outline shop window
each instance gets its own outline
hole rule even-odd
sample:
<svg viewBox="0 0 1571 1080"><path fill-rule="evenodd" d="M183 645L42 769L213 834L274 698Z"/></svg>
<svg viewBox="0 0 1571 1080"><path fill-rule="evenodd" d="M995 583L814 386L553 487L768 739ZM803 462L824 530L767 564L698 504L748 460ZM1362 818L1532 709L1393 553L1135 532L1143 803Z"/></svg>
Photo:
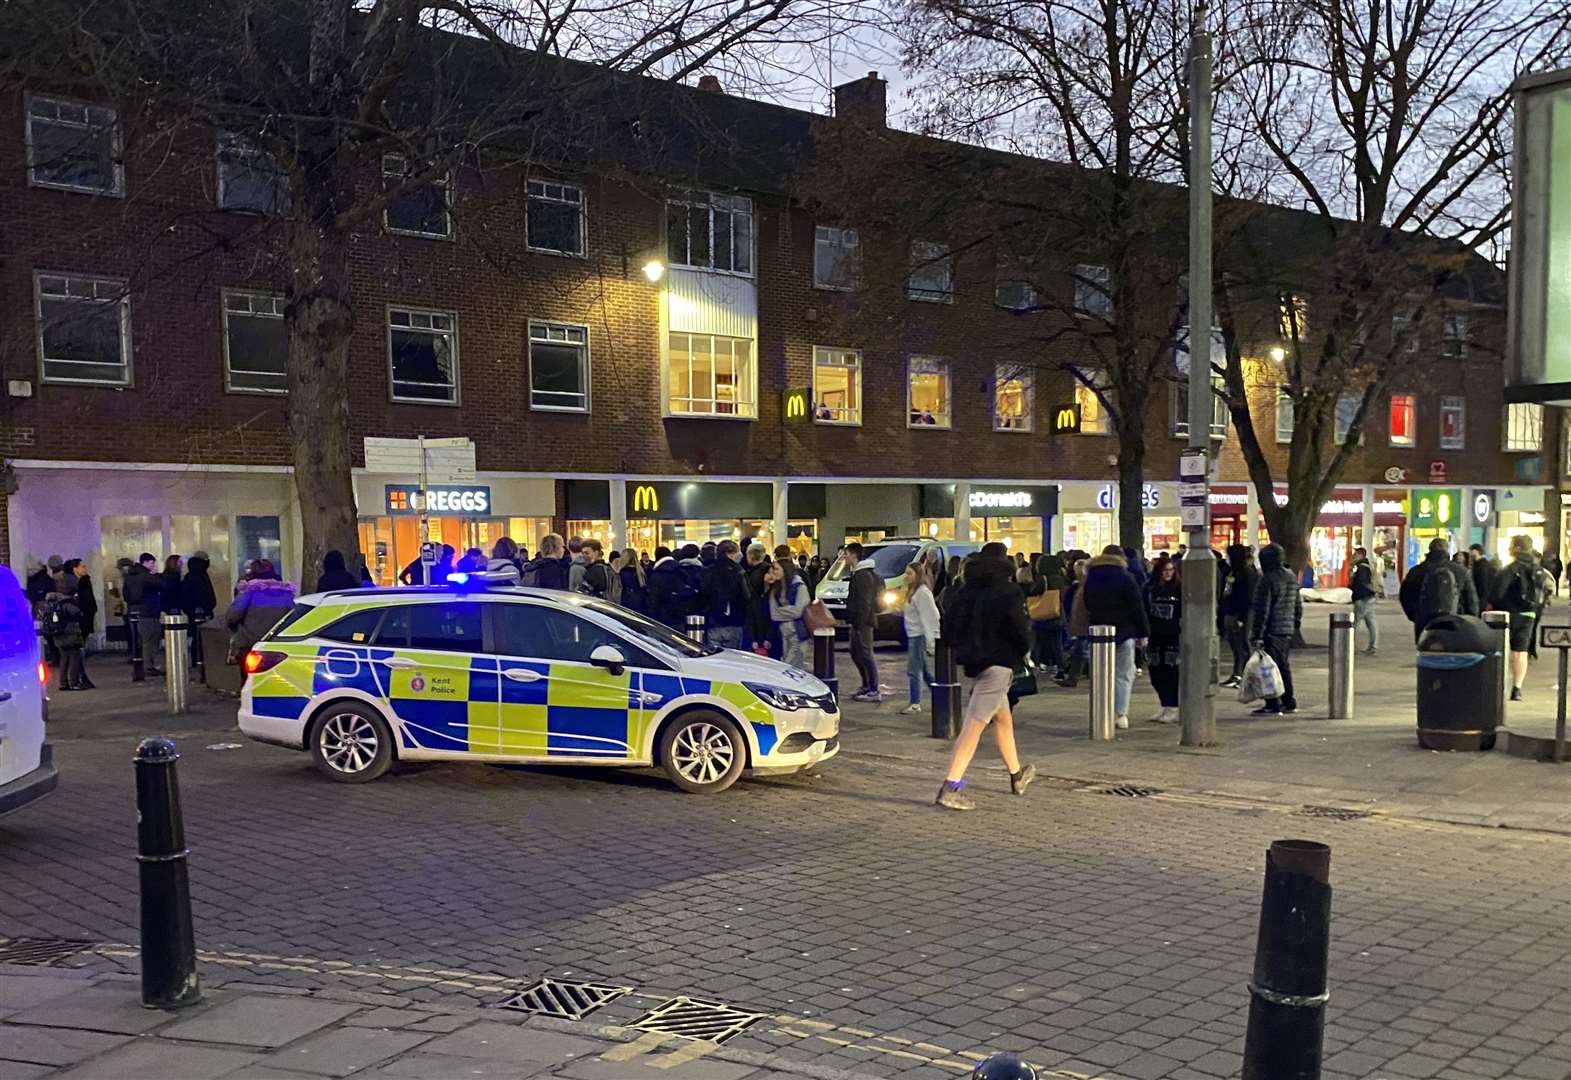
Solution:
<svg viewBox="0 0 1571 1080"><path fill-rule="evenodd" d="M1335 406L1334 423L1334 442L1339 446L1344 444L1363 399L1363 394L1352 394L1340 396ZM1364 441L1364 435L1361 430L1359 441L1360 446Z"/></svg>
<svg viewBox="0 0 1571 1080"><path fill-rule="evenodd" d="M752 274L751 254L753 225L752 201L744 197L700 191L685 191L667 201L668 260L672 265L717 270L746 275Z"/></svg>
<svg viewBox="0 0 1571 1080"><path fill-rule="evenodd" d="M37 274L35 280L37 321L42 382L50 383L73 383L124 386L131 383L130 310L126 281L96 277Z"/></svg>
<svg viewBox="0 0 1571 1080"><path fill-rule="evenodd" d="M220 132L217 137L217 183L219 208L223 210L275 215L287 210L289 203L288 177L269 154L242 135L228 132Z"/></svg>
<svg viewBox="0 0 1571 1080"><path fill-rule="evenodd" d="M853 290L859 287L860 271L860 247L858 234L855 230L828 226L815 226L814 285L818 288L836 290Z"/></svg>
<svg viewBox="0 0 1571 1080"><path fill-rule="evenodd" d="M1304 340L1308 332L1309 303L1307 299L1298 295L1289 293L1282 295L1279 301L1279 335L1284 341L1299 342Z"/></svg>
<svg viewBox="0 0 1571 1080"><path fill-rule="evenodd" d="M1465 450L1465 417L1466 409L1465 398L1458 396L1447 396L1440 399L1440 448L1448 450Z"/></svg>
<svg viewBox="0 0 1571 1080"><path fill-rule="evenodd" d="M1094 264L1077 264L1073 271L1073 306L1076 315L1106 317L1113 313L1113 301L1111 293L1111 275L1108 267Z"/></svg>
<svg viewBox="0 0 1571 1080"><path fill-rule="evenodd" d="M1170 433L1176 437L1187 438L1189 433L1189 388L1187 380L1170 383L1169 403L1170 407ZM1226 401L1221 395L1223 388L1223 380L1219 375L1212 378L1210 433L1212 439L1225 439L1229 428L1230 417Z"/></svg>
<svg viewBox="0 0 1571 1080"><path fill-rule="evenodd" d="M912 356L908 363L908 425L912 427L950 428L951 424L951 391L950 370L948 361L934 357Z"/></svg>
<svg viewBox="0 0 1571 1080"><path fill-rule="evenodd" d="M29 182L35 186L87 193L121 195L125 192L118 120L115 109L44 95L29 95L27 101L27 156Z"/></svg>
<svg viewBox="0 0 1571 1080"><path fill-rule="evenodd" d="M814 418L819 423L854 425L861 425L862 377L860 352L814 346L813 386Z"/></svg>
<svg viewBox="0 0 1571 1080"><path fill-rule="evenodd" d="M286 372L288 345L284 311L285 301L282 295L232 290L222 292L226 392L284 393L287 388Z"/></svg>
<svg viewBox="0 0 1571 1080"><path fill-rule="evenodd" d="M588 332L586 327L532 321L529 325L529 345L531 409L589 412L590 392L590 378Z"/></svg>
<svg viewBox="0 0 1571 1080"><path fill-rule="evenodd" d="M383 191L388 192L410 185L391 197L384 211L384 223L389 232L431 238L450 239L452 225L449 202L449 178L444 174L425 182L410 184L411 179L420 172L420 167L401 155L387 154L382 157Z"/></svg>
<svg viewBox="0 0 1571 1080"><path fill-rule="evenodd" d="M1033 429L1034 407L1034 370L1021 364L1006 363L996 365L994 376L994 431L1028 432Z"/></svg>
<svg viewBox="0 0 1571 1080"><path fill-rule="evenodd" d="M707 415L753 419L756 415L753 345L752 339L674 332L669 336L668 359L668 409L673 415Z"/></svg>
<svg viewBox="0 0 1571 1080"><path fill-rule="evenodd" d="M583 189L576 185L540 180L530 180L527 184L526 215L526 246L531 250L556 254L580 256L585 255L585 217Z"/></svg>
<svg viewBox="0 0 1571 1080"><path fill-rule="evenodd" d="M916 240L911 243L911 267L908 282L908 297L913 300L946 303L953 303L953 262L946 243Z"/></svg>
<svg viewBox="0 0 1571 1080"><path fill-rule="evenodd" d="M1416 312L1413 308L1403 307L1393 311L1391 318L1391 335L1393 351L1402 351L1408 353L1416 353L1420 346L1420 336L1416 323Z"/></svg>
<svg viewBox="0 0 1571 1080"><path fill-rule="evenodd" d="M1079 367L1074 382L1074 399L1081 415L1080 434L1109 435L1112 430L1112 420L1103 396L1110 393L1110 383L1104 370Z"/></svg>
<svg viewBox="0 0 1571 1080"><path fill-rule="evenodd" d="M1542 441L1543 413L1542 405L1535 403L1511 403L1506 406L1504 450L1514 452L1536 452L1540 450Z"/></svg>
<svg viewBox="0 0 1571 1080"><path fill-rule="evenodd" d="M1470 330L1468 314L1461 312L1447 312L1443 319L1442 356L1455 359L1463 359L1467 357Z"/></svg>
<svg viewBox="0 0 1571 1080"><path fill-rule="evenodd" d="M276 568L282 568L282 544L280 518L275 515L264 515L254 516L240 515L235 518L234 553L237 564L242 567L248 562L263 558L273 563Z"/></svg>
<svg viewBox="0 0 1571 1080"><path fill-rule="evenodd" d="M389 309L389 346L392 394L393 400L440 404L456 404L458 400L456 355L456 316L446 313L397 308Z"/></svg>
<svg viewBox="0 0 1571 1080"><path fill-rule="evenodd" d="M1293 437L1295 424L1295 410L1294 399L1287 393L1279 389L1276 401L1276 443L1284 445L1291 443Z"/></svg>
<svg viewBox="0 0 1571 1080"><path fill-rule="evenodd" d="M1391 446L1410 447L1415 445L1416 399L1413 394L1394 394L1390 396L1389 413L1389 441Z"/></svg>
<svg viewBox="0 0 1571 1080"><path fill-rule="evenodd" d="M1035 310L1039 305L1039 299L1035 288L1028 275L1018 267L1001 260L997 269L998 275L995 285L994 304L999 307L1016 312Z"/></svg>

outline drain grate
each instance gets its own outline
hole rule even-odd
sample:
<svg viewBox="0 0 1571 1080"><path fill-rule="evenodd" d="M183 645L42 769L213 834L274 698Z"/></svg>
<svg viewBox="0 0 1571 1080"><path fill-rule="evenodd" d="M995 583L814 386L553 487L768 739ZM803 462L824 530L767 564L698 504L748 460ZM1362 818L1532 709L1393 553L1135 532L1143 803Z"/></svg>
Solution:
<svg viewBox="0 0 1571 1080"><path fill-rule="evenodd" d="M1372 811L1326 806L1306 805L1293 813L1302 816L1343 821L1350 821L1366 819L1374 816Z"/></svg>
<svg viewBox="0 0 1571 1080"><path fill-rule="evenodd" d="M631 1024L635 1028L696 1040L718 1043L725 1041L764 1017L760 1014L747 1013L722 1004L702 1001L684 996L679 996L662 1003Z"/></svg>
<svg viewBox="0 0 1571 1080"><path fill-rule="evenodd" d="M631 992L632 988L577 982L569 982L543 978L534 984L498 1003L494 1007L577 1021L605 1005Z"/></svg>
<svg viewBox="0 0 1571 1080"><path fill-rule="evenodd" d="M1161 789L1128 785L1122 785L1114 787L1101 789L1100 793L1130 798L1143 798L1161 794Z"/></svg>
<svg viewBox="0 0 1571 1080"><path fill-rule="evenodd" d="M0 963L33 966L43 966L58 965L95 945L93 942L50 938L0 938Z"/></svg>

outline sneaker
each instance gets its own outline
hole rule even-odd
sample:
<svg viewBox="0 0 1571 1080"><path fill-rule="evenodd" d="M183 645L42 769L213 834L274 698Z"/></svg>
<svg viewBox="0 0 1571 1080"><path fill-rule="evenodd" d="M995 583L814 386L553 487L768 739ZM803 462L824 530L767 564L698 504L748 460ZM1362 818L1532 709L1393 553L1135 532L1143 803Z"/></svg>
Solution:
<svg viewBox="0 0 1571 1080"><path fill-rule="evenodd" d="M1368 656L1374 656L1378 654L1377 648L1369 647L1362 651L1363 655Z"/></svg>
<svg viewBox="0 0 1571 1080"><path fill-rule="evenodd" d="M882 700L879 691L864 689L859 691L852 696L852 700L862 702L869 702L876 703Z"/></svg>
<svg viewBox="0 0 1571 1080"><path fill-rule="evenodd" d="M913 715L922 713L922 708L920 704L913 703L899 710L899 714L904 715Z"/></svg>
<svg viewBox="0 0 1571 1080"><path fill-rule="evenodd" d="M1291 704L1289 705L1285 705L1281 708L1280 713L1282 715L1289 715L1296 714L1298 708L1296 704Z"/></svg>
<svg viewBox="0 0 1571 1080"><path fill-rule="evenodd" d="M1256 716L1274 716L1281 715L1281 709L1277 707L1263 706L1252 711L1249 715Z"/></svg>
<svg viewBox="0 0 1571 1080"><path fill-rule="evenodd" d="M1057 685L1064 688L1076 688L1078 680L1067 678L1059 678L1054 680Z"/></svg>
<svg viewBox="0 0 1571 1080"><path fill-rule="evenodd" d="M940 791L935 800L935 805L951 810L966 811L975 809L975 803L963 789L963 782L951 783L946 781L941 787Z"/></svg>
<svg viewBox="0 0 1571 1080"><path fill-rule="evenodd" d="M1127 730L1130 725L1128 715L1120 715L1115 718L1115 728L1122 730Z"/></svg>
<svg viewBox="0 0 1571 1080"><path fill-rule="evenodd" d="M1522 701L1523 699L1522 691L1520 687L1513 687L1510 693L1510 701Z"/></svg>
<svg viewBox="0 0 1571 1080"><path fill-rule="evenodd" d="M1219 684L1220 688L1230 689L1237 688L1241 685L1241 677L1237 676L1230 676Z"/></svg>
<svg viewBox="0 0 1571 1080"><path fill-rule="evenodd" d="M1168 709L1164 707L1159 712L1148 719L1148 722L1154 724L1165 724L1169 723L1168 714Z"/></svg>
<svg viewBox="0 0 1571 1080"><path fill-rule="evenodd" d="M1019 771L1010 775L1011 793L1015 795L1023 795L1027 786L1033 782L1036 777L1036 769L1034 764L1024 764Z"/></svg>

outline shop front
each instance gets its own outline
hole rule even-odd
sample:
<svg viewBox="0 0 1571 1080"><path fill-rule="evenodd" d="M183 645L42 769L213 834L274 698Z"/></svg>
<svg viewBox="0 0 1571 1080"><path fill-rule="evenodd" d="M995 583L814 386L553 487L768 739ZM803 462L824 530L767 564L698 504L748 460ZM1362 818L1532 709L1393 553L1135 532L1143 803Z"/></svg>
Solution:
<svg viewBox="0 0 1571 1080"><path fill-rule="evenodd" d="M1545 488L1509 487L1499 489L1496 497L1497 527L1494 536L1493 554L1504 563L1510 561L1510 539L1516 535L1526 535L1531 539L1535 551L1545 555L1548 551L1549 523L1545 505Z"/></svg>
<svg viewBox="0 0 1571 1080"><path fill-rule="evenodd" d="M613 544L616 530L612 512L612 484L625 484L625 545L648 555L661 545L674 550L688 543L700 545L730 539L744 546L756 540L772 549L777 545L773 515L774 484L770 481L698 481L627 479L623 481L599 480L571 480L565 485L568 533ZM817 552L819 520L825 511L824 484L802 483L788 485L786 536L779 538L797 553L811 555Z"/></svg>
<svg viewBox="0 0 1571 1080"><path fill-rule="evenodd" d="M1022 485L1017 486L971 485L967 498L971 519L969 540L974 543L1003 542L1010 552L1031 555L1045 552L1052 533L1051 520L1058 511L1058 487L1051 485ZM955 484L923 484L921 491L921 516L918 526L920 535L937 539L955 540Z"/></svg>
<svg viewBox="0 0 1571 1080"><path fill-rule="evenodd" d="M1065 483L1060 494L1062 535L1059 550L1080 550L1095 554L1119 540L1116 511L1118 494L1116 483ZM1164 551L1175 553L1184 541L1179 516L1176 484L1147 482L1142 485L1141 499L1144 516L1143 549L1148 556Z"/></svg>
<svg viewBox="0 0 1571 1080"><path fill-rule="evenodd" d="M1425 558L1430 543L1436 539L1443 539L1454 552L1461 537L1463 513L1462 490L1454 487L1418 487L1411 489L1408 499L1408 534L1403 568L1411 567Z"/></svg>
<svg viewBox="0 0 1571 1080"><path fill-rule="evenodd" d="M474 547L489 555L496 541L508 536L532 554L538 550L540 538L550 532L555 508L555 485L552 479L481 474L473 484L428 484L424 508L428 518L430 541L437 545L451 545L459 555ZM374 583L385 586L396 584L401 570L418 559L421 541L421 488L417 478L379 474L355 474L355 486L361 547Z"/></svg>
<svg viewBox="0 0 1571 1080"><path fill-rule="evenodd" d="M1364 488L1337 488L1322 506L1310 534L1309 554L1317 588L1345 587L1350 579L1352 549L1366 547L1379 570L1395 574L1404 555L1403 548L1408 521L1405 490L1374 489L1372 493L1371 534L1366 540ZM1232 544L1249 544L1247 525L1248 488L1242 484L1217 484L1210 491L1212 545L1220 551ZM1262 513L1256 524L1256 549L1272 541ZM1273 494L1279 505L1287 502L1287 488L1279 486Z"/></svg>

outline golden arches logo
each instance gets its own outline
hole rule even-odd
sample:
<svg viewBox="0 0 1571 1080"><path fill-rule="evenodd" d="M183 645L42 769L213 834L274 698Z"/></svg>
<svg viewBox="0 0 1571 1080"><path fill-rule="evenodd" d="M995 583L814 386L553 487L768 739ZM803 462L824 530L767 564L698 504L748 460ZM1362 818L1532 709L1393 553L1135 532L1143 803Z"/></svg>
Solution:
<svg viewBox="0 0 1571 1080"><path fill-rule="evenodd" d="M653 486L645 484L636 486L634 492L632 508L634 512L659 512L659 502L657 490Z"/></svg>
<svg viewBox="0 0 1571 1080"><path fill-rule="evenodd" d="M1071 406L1062 406L1056 411L1054 419L1054 430L1060 432L1073 432L1079 429L1079 419L1078 410Z"/></svg>
<svg viewBox="0 0 1571 1080"><path fill-rule="evenodd" d="M786 419L799 418L806 418L806 395L795 391L787 396L785 412Z"/></svg>

